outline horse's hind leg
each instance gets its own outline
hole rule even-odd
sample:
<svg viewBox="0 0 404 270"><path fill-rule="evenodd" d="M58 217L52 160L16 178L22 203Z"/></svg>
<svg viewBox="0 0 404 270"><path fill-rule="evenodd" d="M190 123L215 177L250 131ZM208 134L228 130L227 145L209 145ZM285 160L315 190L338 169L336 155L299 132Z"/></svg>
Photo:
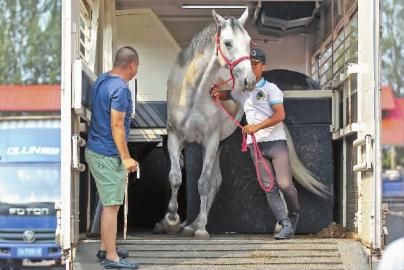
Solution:
<svg viewBox="0 0 404 270"><path fill-rule="evenodd" d="M168 211L164 219L164 223L165 231L170 234L177 233L180 229L180 219L177 213L178 207L178 203L177 198L178 190L182 182L182 177L180 165L180 157L183 146L183 143L178 137L175 133L169 131L168 136L168 143L167 145L170 157L171 167L169 175L169 179L171 187L171 198L168 207Z"/></svg>
<svg viewBox="0 0 404 270"><path fill-rule="evenodd" d="M210 185L209 192L207 198L207 216L209 216L210 210L217 193L221 185L222 180L222 176L221 174L219 161L220 153L220 148L217 152L214 164L212 170L210 178ZM199 221L200 213L195 220L190 224L184 228L183 233L183 235L189 236L193 236L195 233Z"/></svg>
<svg viewBox="0 0 404 270"><path fill-rule="evenodd" d="M208 199L209 192L212 185L211 180L211 175L217 152L219 143L219 134L216 132L207 137L204 143L204 149L205 147L203 166L202 170L201 175L198 181L198 188L200 196L200 210L197 227L195 233L195 238L208 239L209 235L205 228L207 221Z"/></svg>

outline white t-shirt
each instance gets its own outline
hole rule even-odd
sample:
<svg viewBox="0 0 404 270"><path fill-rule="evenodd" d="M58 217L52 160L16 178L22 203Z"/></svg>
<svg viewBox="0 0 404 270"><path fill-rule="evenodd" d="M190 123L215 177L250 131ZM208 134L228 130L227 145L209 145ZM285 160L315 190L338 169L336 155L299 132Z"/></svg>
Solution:
<svg viewBox="0 0 404 270"><path fill-rule="evenodd" d="M254 125L270 118L273 114L272 105L283 103L283 93L275 84L267 82L263 77L251 92L231 92L233 98L238 102L243 105L244 110L248 124ZM255 135L257 142L273 141L278 140L286 140L286 137L282 122L281 122L273 126L262 129L255 133ZM253 143L250 135L247 135L247 144Z"/></svg>
<svg viewBox="0 0 404 270"><path fill-rule="evenodd" d="M387 247L383 254L382 258L378 267L378 270L403 270L404 268L404 237L400 238L400 239L396 240L387 246Z"/></svg>

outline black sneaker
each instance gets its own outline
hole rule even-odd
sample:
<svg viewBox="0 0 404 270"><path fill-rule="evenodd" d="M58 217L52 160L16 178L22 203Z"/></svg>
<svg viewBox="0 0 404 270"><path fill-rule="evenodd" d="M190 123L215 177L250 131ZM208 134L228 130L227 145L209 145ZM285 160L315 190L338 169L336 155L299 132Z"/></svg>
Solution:
<svg viewBox="0 0 404 270"><path fill-rule="evenodd" d="M293 234L294 235L292 226L289 220L290 219L285 219L280 222L282 226L282 227L281 231L277 234L274 235L274 239L277 240L283 240L293 238Z"/></svg>
<svg viewBox="0 0 404 270"><path fill-rule="evenodd" d="M117 253L120 258L127 258L129 255L129 251L124 249L117 248ZM105 260L106 258L106 251L104 250L98 250L96 257L101 261Z"/></svg>
<svg viewBox="0 0 404 270"><path fill-rule="evenodd" d="M114 261L107 259L105 259L103 264L105 269L138 269L139 265L138 263L128 261L122 258L120 258L119 261Z"/></svg>

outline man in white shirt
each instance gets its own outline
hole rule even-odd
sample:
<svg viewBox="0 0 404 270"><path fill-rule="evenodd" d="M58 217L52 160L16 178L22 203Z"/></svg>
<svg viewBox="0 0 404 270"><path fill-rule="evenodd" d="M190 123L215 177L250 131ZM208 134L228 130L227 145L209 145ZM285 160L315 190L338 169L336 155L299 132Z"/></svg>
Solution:
<svg viewBox="0 0 404 270"><path fill-rule="evenodd" d="M221 91L213 88L211 93L213 97L222 100L233 99L238 102L243 106L248 124L243 127L243 133L248 134L247 141L250 151L251 158L254 159L254 152L252 142L251 134L255 134L256 140L265 160L260 162L259 169L264 186L269 186L271 180L268 175L262 162L266 162L267 166L271 169L272 174L275 178L274 186L266 195L268 203L282 229L279 233L274 235L275 239L279 240L292 238L296 228L299 216L299 204L297 191L292 181L292 177L291 168L285 133L282 122L285 118L285 113L283 103L283 93L276 85L265 80L262 76L262 74L266 67L266 57L263 51L257 48L253 48L250 53L252 67L255 74L257 83L254 89L250 92L241 92ZM287 210L280 194L279 189L283 193L287 206Z"/></svg>
<svg viewBox="0 0 404 270"><path fill-rule="evenodd" d="M404 237L402 237L389 244L383 253L383 254L382 258L378 267L378 270L404 270Z"/></svg>

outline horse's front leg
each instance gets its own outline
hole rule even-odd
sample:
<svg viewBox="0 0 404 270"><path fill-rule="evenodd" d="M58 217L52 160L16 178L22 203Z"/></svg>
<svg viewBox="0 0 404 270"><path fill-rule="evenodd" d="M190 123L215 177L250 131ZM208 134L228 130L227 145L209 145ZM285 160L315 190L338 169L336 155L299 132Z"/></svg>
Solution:
<svg viewBox="0 0 404 270"><path fill-rule="evenodd" d="M170 157L171 167L169 175L169 179L171 187L171 198L168 207L168 212L165 217L164 223L165 231L170 234L177 233L180 229L180 219L177 213L178 207L177 194L178 196L178 190L182 182L182 177L180 165L180 157L183 146L183 142L176 134L172 132L168 132L168 140L167 144L168 150Z"/></svg>
<svg viewBox="0 0 404 270"><path fill-rule="evenodd" d="M216 131L212 134L207 135L205 141L203 142L204 152L203 168L202 169L201 175L198 181L198 187L200 198L200 210L197 227L195 233L195 238L206 239L210 236L209 235L205 228L207 223L208 205L208 198L210 189L212 184L211 182L212 180L211 175L213 166L216 158L219 142L219 132Z"/></svg>
<svg viewBox="0 0 404 270"><path fill-rule="evenodd" d="M209 192L207 198L207 211L206 215L209 216L210 210L215 198L218 191L220 187L222 182L222 178L221 174L219 161L220 159L220 147L216 154L216 156L210 177L210 179L209 184L210 182ZM186 236L194 236L199 221L200 215L200 213L197 218L190 224L185 227L182 233Z"/></svg>

